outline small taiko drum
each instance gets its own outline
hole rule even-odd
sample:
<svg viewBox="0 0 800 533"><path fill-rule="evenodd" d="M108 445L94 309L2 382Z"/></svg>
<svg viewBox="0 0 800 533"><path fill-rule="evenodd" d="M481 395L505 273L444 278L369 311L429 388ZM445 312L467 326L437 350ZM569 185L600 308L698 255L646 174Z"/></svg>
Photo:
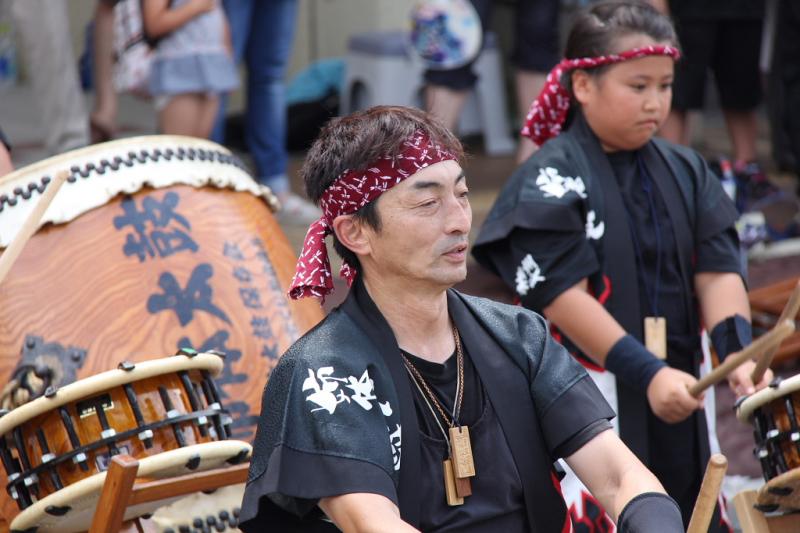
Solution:
<svg viewBox="0 0 800 533"><path fill-rule="evenodd" d="M800 511L800 374L784 380L776 379L766 388L740 400L736 407L739 420L753 425L755 442L754 455L760 462L766 483L758 492L756 500L756 507L765 512L785 512Z"/></svg>
<svg viewBox="0 0 800 533"><path fill-rule="evenodd" d="M45 396L33 400L0 417L0 458L8 476L7 491L22 511L11 524L12 531L52 531L67 532L86 530L90 524L111 457L123 453L139 459L139 477L161 478L239 463L249 458L251 447L247 442L229 440L231 417L224 409L213 377L223 370L223 356L213 353L199 353L187 350L175 356L136 363L122 362L118 369L95 375L57 389L51 387ZM151 512L166 502L161 501L129 508L126 514L127 519Z"/></svg>
<svg viewBox="0 0 800 533"><path fill-rule="evenodd" d="M209 141L177 136L146 136L98 144L47 159L0 178L0 253L14 238L52 176L65 169L71 173L46 212L40 225L0 286L0 385L19 383L18 392L35 379L41 393L47 385L60 386L116 367L124 358L137 362L185 348L226 353L224 366L216 381L233 419L232 437L248 441L253 437L264 385L280 354L324 316L321 307L310 298L296 303L285 296L294 272L296 255L273 214L278 204L270 191L253 180L238 159L223 147ZM0 492L3 508L0 516L13 516L16 506ZM5 485L4 473L0 471L0 485Z"/></svg>

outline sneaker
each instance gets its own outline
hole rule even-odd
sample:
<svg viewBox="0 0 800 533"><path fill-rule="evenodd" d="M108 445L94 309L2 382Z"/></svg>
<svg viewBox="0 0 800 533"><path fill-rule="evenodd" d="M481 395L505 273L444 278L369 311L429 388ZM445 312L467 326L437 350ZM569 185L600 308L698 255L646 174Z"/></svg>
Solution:
<svg viewBox="0 0 800 533"><path fill-rule="evenodd" d="M758 164L754 162L748 163L743 163L739 162L735 166L734 170L738 183L737 206L740 212L744 212L752 210L763 201L767 199L773 199L779 197L782 193L779 188L771 183L766 175Z"/></svg>
<svg viewBox="0 0 800 533"><path fill-rule="evenodd" d="M323 213L314 204L294 193L289 192L283 195L279 195L278 198L281 204L281 208L278 214L278 219L281 223L301 225L309 225L321 217Z"/></svg>

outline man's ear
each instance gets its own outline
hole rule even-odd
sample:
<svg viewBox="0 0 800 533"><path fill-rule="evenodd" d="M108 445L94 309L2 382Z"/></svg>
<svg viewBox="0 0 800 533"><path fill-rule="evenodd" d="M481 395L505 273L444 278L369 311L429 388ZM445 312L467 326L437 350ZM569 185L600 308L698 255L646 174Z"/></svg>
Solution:
<svg viewBox="0 0 800 533"><path fill-rule="evenodd" d="M584 70L574 70L571 74L572 91L577 101L582 105L584 105L590 101L595 89L595 79Z"/></svg>
<svg viewBox="0 0 800 533"><path fill-rule="evenodd" d="M340 215L333 220L333 229L340 243L357 255L368 255L371 250L370 242L368 236L368 232L363 222L357 219L352 215Z"/></svg>

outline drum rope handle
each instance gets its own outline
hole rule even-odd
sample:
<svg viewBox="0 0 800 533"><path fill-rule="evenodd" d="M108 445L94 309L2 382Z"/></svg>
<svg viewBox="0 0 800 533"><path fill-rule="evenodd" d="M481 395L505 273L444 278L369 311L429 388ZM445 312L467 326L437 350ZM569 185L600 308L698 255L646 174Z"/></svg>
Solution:
<svg viewBox="0 0 800 533"><path fill-rule="evenodd" d="M52 383L52 370L47 367L30 364L26 364L18 367L8 382L0 393L0 408L10 410L14 409L34 399L43 395L47 389Z"/></svg>

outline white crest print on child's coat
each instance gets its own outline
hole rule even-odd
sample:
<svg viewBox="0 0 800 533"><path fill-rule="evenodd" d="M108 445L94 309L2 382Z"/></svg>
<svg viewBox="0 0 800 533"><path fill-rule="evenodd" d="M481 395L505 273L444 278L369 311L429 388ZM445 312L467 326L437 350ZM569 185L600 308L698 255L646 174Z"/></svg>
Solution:
<svg viewBox="0 0 800 533"><path fill-rule="evenodd" d="M595 223L596 219L596 214L594 210L587 211L587 217L585 226L586 234L587 239L599 240L604 234L605 225L603 221L599 221L596 225Z"/></svg>
<svg viewBox="0 0 800 533"><path fill-rule="evenodd" d="M558 169L550 167L540 168L539 173L535 182L539 189L543 192L545 197L550 197L561 198L570 192L576 193L580 198L584 199L587 197L583 180L579 177L564 177L560 175Z"/></svg>
<svg viewBox="0 0 800 533"><path fill-rule="evenodd" d="M533 258L531 254L527 254L517 269L515 280L517 293L521 296L525 295L539 283L546 280L539 265Z"/></svg>

